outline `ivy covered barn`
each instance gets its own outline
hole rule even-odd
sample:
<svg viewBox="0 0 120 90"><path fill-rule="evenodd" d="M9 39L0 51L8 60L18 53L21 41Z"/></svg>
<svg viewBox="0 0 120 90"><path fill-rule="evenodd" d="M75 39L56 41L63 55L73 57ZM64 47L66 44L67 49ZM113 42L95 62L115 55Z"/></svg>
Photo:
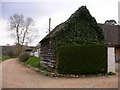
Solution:
<svg viewBox="0 0 120 90"><path fill-rule="evenodd" d="M58 61L57 62L56 53L57 49L61 46L68 45L96 45L100 44L104 45L104 44L108 45L109 43L109 46L113 46L114 48L114 45L112 45L111 41L107 42L107 41L110 35L109 36L106 30L108 30L108 28L106 26L97 24L97 23L94 17L92 17L89 11L86 6L83 6L81 7L71 15L69 19L55 27L50 33L39 42L40 60L40 62L41 66L50 68L55 69L56 69L56 65ZM119 47L117 40L116 42L117 42L115 46ZM117 37L117 36L113 36L115 40ZM118 32L118 30L115 31ZM109 25L108 26L109 28Z"/></svg>

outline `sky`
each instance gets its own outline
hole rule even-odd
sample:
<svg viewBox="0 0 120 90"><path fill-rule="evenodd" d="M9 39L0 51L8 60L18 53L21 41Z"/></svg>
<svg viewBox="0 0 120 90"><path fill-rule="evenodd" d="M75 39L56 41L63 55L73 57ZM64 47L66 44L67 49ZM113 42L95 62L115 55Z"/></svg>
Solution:
<svg viewBox="0 0 120 90"><path fill-rule="evenodd" d="M0 39L0 45L4 45L8 44L13 45L15 41L15 40L10 37L10 32L8 29L8 22L9 16L10 16L16 13L24 15L24 17L29 17L33 18L35 22L35 26L38 30L38 37L33 40L33 43L28 44L35 47L43 37L44 38L48 33L48 27L49 23L48 23L49 18L51 18L51 30L55 28L55 26L56 26L61 23L67 20L71 15L73 13L80 7L83 5L86 6L89 10L92 16L95 17L96 21L99 23L103 23L107 20L115 19L118 23L118 4L119 0L38 0L31 1L26 0L22 1L18 0L14 1L15 0L3 0L1 1L0 2L0 34L1 32ZM120 4L119 5L120 7ZM119 14L120 16L120 13Z"/></svg>

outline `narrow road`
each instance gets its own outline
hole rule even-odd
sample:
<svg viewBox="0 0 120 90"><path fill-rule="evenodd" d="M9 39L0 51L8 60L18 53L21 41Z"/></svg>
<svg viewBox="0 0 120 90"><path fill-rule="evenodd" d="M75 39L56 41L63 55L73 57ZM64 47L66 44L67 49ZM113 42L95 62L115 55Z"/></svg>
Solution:
<svg viewBox="0 0 120 90"><path fill-rule="evenodd" d="M17 59L9 59L5 61L1 63L0 62L0 66L2 63L2 88L117 88L118 86L118 77L117 75L113 76L106 77L100 76L102 77L87 77L81 78L83 77L79 78L61 78L49 77L43 76L33 71L28 68L27 68L23 65L21 65Z"/></svg>

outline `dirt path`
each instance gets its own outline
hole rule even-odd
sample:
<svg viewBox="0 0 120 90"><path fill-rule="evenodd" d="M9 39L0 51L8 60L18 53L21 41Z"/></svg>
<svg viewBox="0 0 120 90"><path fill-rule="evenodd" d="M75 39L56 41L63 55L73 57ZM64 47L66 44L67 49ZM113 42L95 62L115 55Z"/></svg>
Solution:
<svg viewBox="0 0 120 90"><path fill-rule="evenodd" d="M2 63L2 88L117 88L118 86L118 79L117 75L113 76L106 77L100 76L102 77L93 77L77 78L61 78L49 77L43 76L31 70L20 64L17 60L18 59L11 59L7 60L3 62Z"/></svg>

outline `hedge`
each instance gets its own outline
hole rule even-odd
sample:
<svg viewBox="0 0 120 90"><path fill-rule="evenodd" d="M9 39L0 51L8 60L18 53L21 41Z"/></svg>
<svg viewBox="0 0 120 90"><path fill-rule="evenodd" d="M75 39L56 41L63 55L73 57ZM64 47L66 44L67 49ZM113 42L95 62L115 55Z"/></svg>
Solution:
<svg viewBox="0 0 120 90"><path fill-rule="evenodd" d="M69 45L65 46L61 46L61 47L57 49L57 69L58 73L65 74L93 74L106 73L107 71L107 47L103 45Z"/></svg>

